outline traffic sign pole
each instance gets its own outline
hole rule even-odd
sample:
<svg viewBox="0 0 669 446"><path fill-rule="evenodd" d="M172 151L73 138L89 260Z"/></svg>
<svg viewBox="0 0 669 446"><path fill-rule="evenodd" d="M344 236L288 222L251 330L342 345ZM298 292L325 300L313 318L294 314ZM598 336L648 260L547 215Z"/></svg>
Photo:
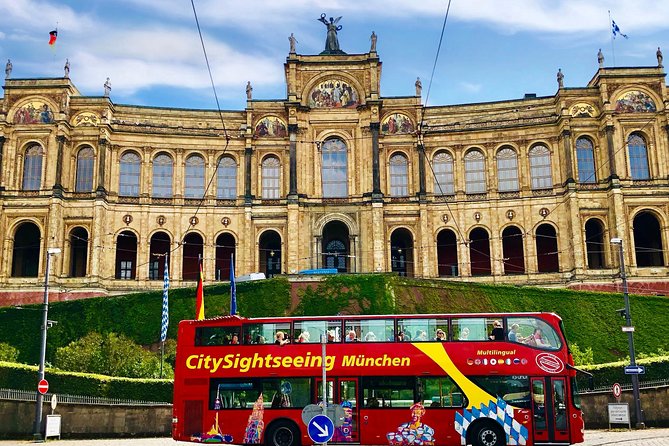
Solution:
<svg viewBox="0 0 669 446"><path fill-rule="evenodd" d="M323 394L323 415L327 420L327 385L326 362L326 352L327 334L324 332L321 336L322 354L322 372ZM322 442L325 446L330 438L328 437ZM311 421L310 426L315 421Z"/></svg>

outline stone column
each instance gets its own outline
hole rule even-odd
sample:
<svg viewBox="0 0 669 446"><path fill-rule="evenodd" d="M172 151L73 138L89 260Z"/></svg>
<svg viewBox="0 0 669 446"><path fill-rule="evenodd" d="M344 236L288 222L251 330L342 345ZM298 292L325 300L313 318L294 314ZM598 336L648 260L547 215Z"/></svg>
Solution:
<svg viewBox="0 0 669 446"><path fill-rule="evenodd" d="M380 177L379 144L379 137L380 123L370 123L370 129L372 136L372 143L373 155L372 159L373 163L372 165L373 169L373 186L372 197L380 199L383 195L380 186ZM375 265L376 268L379 265Z"/></svg>
<svg viewBox="0 0 669 446"><path fill-rule="evenodd" d="M566 183L574 183L573 161L571 145L571 130L563 130L562 134L564 150L565 155L566 171Z"/></svg>
<svg viewBox="0 0 669 446"><path fill-rule="evenodd" d="M53 195L56 196L62 197L63 188L62 183L62 162L64 145L66 141L65 136L60 135L55 138L58 144L56 166L55 178L55 182L53 186Z"/></svg>
<svg viewBox="0 0 669 446"><path fill-rule="evenodd" d="M418 144L417 148L419 156L419 191L418 195L420 200L425 200L426 192L426 184L425 161L425 150L423 144Z"/></svg>
<svg viewBox="0 0 669 446"><path fill-rule="evenodd" d="M251 189L251 161L253 150L251 147L247 147L244 152L245 162L245 204L251 204L253 197Z"/></svg>
<svg viewBox="0 0 669 446"><path fill-rule="evenodd" d="M4 190L3 181L4 183L3 166L3 154L4 144L6 140L5 136L0 136L0 191Z"/></svg>
<svg viewBox="0 0 669 446"><path fill-rule="evenodd" d="M106 197L105 179L106 165L106 156L107 152L108 140L104 138L100 138L98 144L98 184L96 190L96 195L99 197Z"/></svg>
<svg viewBox="0 0 669 446"><path fill-rule="evenodd" d="M612 125L607 125L605 129L607 141L608 155L609 160L610 176L609 178L614 179L619 178L616 167L615 158L615 150L613 138L614 126Z"/></svg>
<svg viewBox="0 0 669 446"><path fill-rule="evenodd" d="M299 263L300 236L301 232L299 229L299 207L298 203L294 202L287 205L287 221L288 225L286 249L284 256L286 260L286 272L289 274L294 274L298 272L300 268Z"/></svg>
<svg viewBox="0 0 669 446"><path fill-rule="evenodd" d="M289 191L288 198L293 199L297 199L298 194L297 189L297 168L296 149L298 125L296 124L289 124L288 127L290 146L289 151Z"/></svg>
<svg viewBox="0 0 669 446"><path fill-rule="evenodd" d="M385 271L387 264L386 259L387 249L387 245L385 242L385 237L383 211L383 201L372 203L372 230L373 252L373 272Z"/></svg>

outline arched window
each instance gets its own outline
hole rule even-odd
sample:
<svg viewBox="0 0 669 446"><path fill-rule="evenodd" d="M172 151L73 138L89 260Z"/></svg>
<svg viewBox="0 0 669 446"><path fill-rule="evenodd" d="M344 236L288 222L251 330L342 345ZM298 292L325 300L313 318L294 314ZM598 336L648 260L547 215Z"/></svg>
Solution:
<svg viewBox="0 0 669 446"><path fill-rule="evenodd" d="M641 267L651 267L664 266L664 260L662 236L662 227L656 216L652 212L644 211L636 215L633 221L633 228L636 262L636 266Z"/></svg>
<svg viewBox="0 0 669 446"><path fill-rule="evenodd" d="M469 247L471 274L473 276L478 276L491 275L490 239L488 232L482 228L474 228L470 233L469 238L470 240Z"/></svg>
<svg viewBox="0 0 669 446"><path fill-rule="evenodd" d="M642 136L636 133L632 133L628 139L628 145L630 165L630 172L633 180L643 180L650 179L646 141Z"/></svg>
<svg viewBox="0 0 669 446"><path fill-rule="evenodd" d="M594 154L594 149L592 141L589 138L581 137L576 140L576 148L578 172L578 177L579 183L596 183L597 179L596 176Z"/></svg>
<svg viewBox="0 0 669 446"><path fill-rule="evenodd" d="M164 270L166 262L170 262L171 259L169 255L171 248L171 240L169 235L165 232L159 231L151 236L149 244L149 280L164 280ZM170 274L169 267L168 269L168 274Z"/></svg>
<svg viewBox="0 0 669 446"><path fill-rule="evenodd" d="M347 197L348 193L347 182L348 184L347 171L347 148L344 142L338 138L330 138L323 143L321 148L322 158L322 183L323 197Z"/></svg>
<svg viewBox="0 0 669 446"><path fill-rule="evenodd" d="M408 196L409 193L408 188L408 161L406 156L400 152L391 156L389 164L390 164L390 182L391 196L396 197L401 197Z"/></svg>
<svg viewBox="0 0 669 446"><path fill-rule="evenodd" d="M40 245L41 233L39 228L33 222L24 222L19 225L14 233L12 265L12 277L38 277L38 268L40 256Z"/></svg>
<svg viewBox="0 0 669 446"><path fill-rule="evenodd" d="M237 265L236 254L236 241L232 234L228 233L224 233L217 236L215 246L216 250L215 257L216 255L215 275L217 280L222 281L230 280L230 270L233 260Z"/></svg>
<svg viewBox="0 0 669 446"><path fill-rule="evenodd" d="M525 271L524 260L523 237L522 231L517 226L509 226L503 230L502 235L503 261L504 274L523 274Z"/></svg>
<svg viewBox="0 0 669 446"><path fill-rule="evenodd" d="M585 225L586 245L588 268L593 269L600 269L605 267L604 260L604 227L601 221L595 218L590 218Z"/></svg>
<svg viewBox="0 0 669 446"><path fill-rule="evenodd" d="M220 159L217 173L217 199L236 199L237 195L237 164L234 158L227 156L225 156Z"/></svg>
<svg viewBox="0 0 669 446"><path fill-rule="evenodd" d="M486 192L486 182L485 161L483 153L477 150L471 150L464 156L465 164L465 170L466 194L478 194Z"/></svg>
<svg viewBox="0 0 669 446"><path fill-rule="evenodd" d="M274 156L268 156L262 160L262 199L276 199L280 198L280 162L278 158Z"/></svg>
<svg viewBox="0 0 669 446"><path fill-rule="evenodd" d="M153 186L152 196L160 198L171 198L173 195L173 189L172 185L173 179L173 160L168 154L158 154L153 161Z"/></svg>
<svg viewBox="0 0 669 446"><path fill-rule="evenodd" d="M537 263L538 272L559 272L559 256L557 239L557 235L554 227L549 224L541 224L536 231L536 241Z"/></svg>
<svg viewBox="0 0 669 446"><path fill-rule="evenodd" d="M40 189L41 185L42 166L43 156L43 151L42 146L35 144L28 147L25 152L24 160L23 177L22 190L29 191L36 191Z"/></svg>
<svg viewBox="0 0 669 446"><path fill-rule="evenodd" d="M120 163L119 196L138 197L140 190L140 175L141 163L140 158L135 152L126 152L121 156Z"/></svg>
<svg viewBox="0 0 669 446"><path fill-rule="evenodd" d="M95 154L92 148L87 146L82 148L77 155L76 179L75 188L75 192L91 192L93 188L93 178Z"/></svg>
<svg viewBox="0 0 669 446"><path fill-rule="evenodd" d="M281 273L282 268L281 237L279 233L273 230L267 230L261 234L259 241L259 262L260 271L265 273L266 277L270 278Z"/></svg>
<svg viewBox="0 0 669 446"><path fill-rule="evenodd" d="M185 185L184 198L196 198L200 199L204 197L205 185L205 160L199 155L191 155L186 159L185 166Z"/></svg>
<svg viewBox="0 0 669 446"><path fill-rule="evenodd" d="M199 280L200 274L200 261L203 257L204 240L200 234L195 232L190 232L183 238L182 279L185 281L195 281Z"/></svg>
<svg viewBox="0 0 669 446"><path fill-rule="evenodd" d="M411 232L404 228L399 228L394 230L391 234L390 243L391 241L391 271L401 276L406 276L413 277L414 273L413 246L413 236Z"/></svg>
<svg viewBox="0 0 669 446"><path fill-rule="evenodd" d="M70 277L85 277L87 271L88 249L88 232L83 227L75 227L70 233Z"/></svg>
<svg viewBox="0 0 669 446"><path fill-rule="evenodd" d="M434 179L434 195L454 195L454 168L453 157L448 153L443 151L436 154L433 159Z"/></svg>
<svg viewBox="0 0 669 446"><path fill-rule="evenodd" d="M458 248L456 235L451 229L443 229L438 233L437 240L437 249L438 271L440 277L447 276L458 276L459 272L458 257Z"/></svg>
<svg viewBox="0 0 669 446"><path fill-rule="evenodd" d="M123 231L118 235L116 245L116 271L115 278L123 280L132 280L136 278L137 255L138 240L136 234L130 231Z"/></svg>
<svg viewBox="0 0 669 446"><path fill-rule="evenodd" d="M498 191L500 192L519 191L518 168L518 159L517 154L513 149L506 147L498 151L497 156Z"/></svg>
<svg viewBox="0 0 669 446"><path fill-rule="evenodd" d="M349 257L350 251L350 244L349 229L343 222L335 220L328 223L324 226L322 233L322 266L325 268L335 268L340 272L345 272L349 271L349 267L353 259Z"/></svg>
<svg viewBox="0 0 669 446"><path fill-rule="evenodd" d="M529 151L530 170L532 189L548 189L553 187L550 150L546 146L542 145L536 145Z"/></svg>

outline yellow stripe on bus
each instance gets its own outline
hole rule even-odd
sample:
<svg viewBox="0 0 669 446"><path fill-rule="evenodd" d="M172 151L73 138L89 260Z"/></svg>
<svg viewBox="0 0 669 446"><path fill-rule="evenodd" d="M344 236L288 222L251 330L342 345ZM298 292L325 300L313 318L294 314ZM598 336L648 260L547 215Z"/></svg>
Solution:
<svg viewBox="0 0 669 446"><path fill-rule="evenodd" d="M482 404L486 406L492 401L496 401L497 399L480 388L465 376L455 365L447 353L442 343L414 343L413 345L424 353L443 369L447 373L466 395L468 402L468 408L476 407L480 408Z"/></svg>

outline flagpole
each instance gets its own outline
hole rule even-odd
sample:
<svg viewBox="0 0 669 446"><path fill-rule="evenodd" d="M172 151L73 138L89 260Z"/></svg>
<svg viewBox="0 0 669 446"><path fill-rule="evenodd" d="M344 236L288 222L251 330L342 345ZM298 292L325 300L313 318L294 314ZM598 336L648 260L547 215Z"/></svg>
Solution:
<svg viewBox="0 0 669 446"><path fill-rule="evenodd" d="M161 316L161 336L160 340L161 346L160 374L160 378L163 379L164 350L165 339L166 337L165 322ZM165 295L168 286L167 282L169 279L168 266L168 262L169 252L165 252L164 271L164 275L163 306L163 313L165 310ZM163 331L165 331L165 336L163 336Z"/></svg>
<svg viewBox="0 0 669 446"><path fill-rule="evenodd" d="M615 49L614 45L615 35L612 28L613 24L611 17L610 10L608 10L608 16L609 20L608 24L609 32L611 36L612 57L613 61L613 67L617 66L616 65L615 58Z"/></svg>

